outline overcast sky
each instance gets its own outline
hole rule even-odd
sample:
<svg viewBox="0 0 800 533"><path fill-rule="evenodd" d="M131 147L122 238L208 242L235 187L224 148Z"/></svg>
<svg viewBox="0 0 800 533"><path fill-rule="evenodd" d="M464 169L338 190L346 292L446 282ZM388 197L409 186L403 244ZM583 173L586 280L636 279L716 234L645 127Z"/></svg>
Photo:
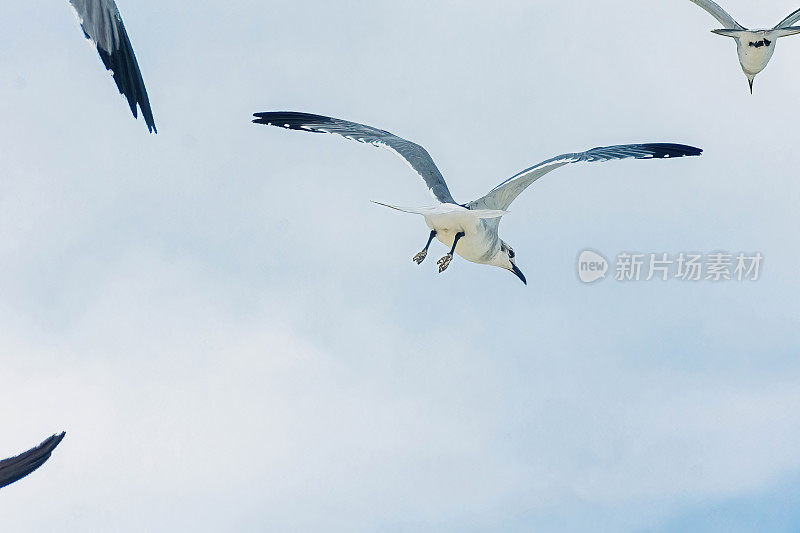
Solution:
<svg viewBox="0 0 800 533"><path fill-rule="evenodd" d="M800 228L796 109L800 85L800 37L784 39L750 95L731 40L709 33L720 24L688 0L635 2L559 1L119 1L149 91L159 134L153 137L131 114L64 1L2 2L0 26L0 458L18 453L63 428L68 436L43 468L0 494L2 529L15 532L62 531L578 531L797 530L800 525ZM471 200L523 168L560 153L629 142L680 142L705 148L702 158L572 165L556 170L520 196L501 225L501 236L514 247L527 287L509 272L456 259L442 276L434 263L447 250L437 242L422 267L410 261L429 235L423 219L377 207L370 200L421 207L432 202L419 178L391 153L335 138L252 125L252 112L296 109L364 122L421 143L431 152L459 202ZM758 282L578 282L575 261L585 247L613 260L618 253L761 252L766 259ZM725 7L745 26L772 26L797 7L797 2L726 0Z"/></svg>

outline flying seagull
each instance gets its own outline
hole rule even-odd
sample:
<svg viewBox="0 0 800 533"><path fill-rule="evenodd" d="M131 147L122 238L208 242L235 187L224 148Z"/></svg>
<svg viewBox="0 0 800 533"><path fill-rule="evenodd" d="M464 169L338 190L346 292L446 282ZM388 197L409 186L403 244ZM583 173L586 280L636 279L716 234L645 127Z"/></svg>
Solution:
<svg viewBox="0 0 800 533"><path fill-rule="evenodd" d="M157 133L153 115L144 82L129 38L118 9L114 0L69 0L86 37L95 46L106 69L111 71L119 91L127 100L134 117L138 119L137 104L140 109L150 133Z"/></svg>
<svg viewBox="0 0 800 533"><path fill-rule="evenodd" d="M741 67L747 77L752 95L754 78L759 73L767 66L775 50L776 40L779 38L800 33L800 27L791 26L800 19L800 9L795 11L771 29L750 30L743 27L718 5L712 0L690 0L705 10L719 21L725 29L712 30L713 33L734 38L737 45L737 50Z"/></svg>
<svg viewBox="0 0 800 533"><path fill-rule="evenodd" d="M65 433L61 433L50 437L37 446L17 456L0 461L0 488L4 487L28 475L38 468L48 460L52 452L58 445L64 437Z"/></svg>
<svg viewBox="0 0 800 533"><path fill-rule="evenodd" d="M385 131L361 124L324 116L293 112L255 113L255 123L318 133L334 133L349 139L389 149L405 160L420 176L439 204L433 207L411 208L380 204L400 211L422 215L431 231L425 248L412 258L419 265L425 258L434 237L451 249L438 263L440 273L447 269L455 253L471 262L496 266L512 271L523 283L527 283L524 275L516 265L514 250L498 236L499 223L512 201L533 182L553 170L569 163L605 161L615 159L634 158L638 159L669 158L700 155L702 150L691 146L664 143L623 145L595 148L584 152L564 154L550 159L523 171L503 182L481 198L465 204L459 204L454 200L442 175L428 153L423 147Z"/></svg>

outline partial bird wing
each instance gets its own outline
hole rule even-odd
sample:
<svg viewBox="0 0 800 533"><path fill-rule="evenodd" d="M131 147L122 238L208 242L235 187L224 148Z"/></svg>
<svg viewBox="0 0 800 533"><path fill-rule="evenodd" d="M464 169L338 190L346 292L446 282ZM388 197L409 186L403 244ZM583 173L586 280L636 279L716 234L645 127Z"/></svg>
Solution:
<svg viewBox="0 0 800 533"><path fill-rule="evenodd" d="M796 22L800 21L800 9L798 9L792 13L774 27L773 29L782 29L787 28L791 26Z"/></svg>
<svg viewBox="0 0 800 533"><path fill-rule="evenodd" d="M441 204L431 207L408 207L396 206L379 202L373 201L373 203L395 210L407 213L416 214L427 216L446 215L460 212L469 213L470 216L480 219L493 219L500 218L508 213L507 211L497 210L482 210L478 209L472 210L456 204Z"/></svg>
<svg viewBox="0 0 800 533"><path fill-rule="evenodd" d="M691 1L705 10L719 21L723 25L725 29L734 29L741 30L745 28L735 21L728 13L712 0L689 0Z"/></svg>
<svg viewBox="0 0 800 533"><path fill-rule="evenodd" d="M620 145L594 148L585 152L564 154L548 160L521 172L498 185L483 197L468 204L469 209L493 209L506 210L517 196L539 178L556 169L567 164L579 162L602 162L610 160L633 158L638 159L671 158L690 156L698 156L702 153L701 149L685 145L662 143L644 144Z"/></svg>
<svg viewBox="0 0 800 533"><path fill-rule="evenodd" d="M48 460L52 452L58 445L66 434L63 432L59 434L51 436L39 445L17 456L0 461L0 488L8 485L28 475L38 468Z"/></svg>
<svg viewBox="0 0 800 533"><path fill-rule="evenodd" d="M157 132L147 92L133 49L119 12L114 0L69 0L74 10L86 37L94 44L105 67L113 73L113 77L120 92L127 100L134 117L138 118L137 109L138 104L150 133Z"/></svg>
<svg viewBox="0 0 800 533"><path fill-rule="evenodd" d="M331 117L297 112L266 112L254 114L254 123L312 132L337 134L349 139L389 149L401 157L420 175L434 197L442 203L456 203L452 196L442 175L428 153L423 147L388 132L368 126Z"/></svg>

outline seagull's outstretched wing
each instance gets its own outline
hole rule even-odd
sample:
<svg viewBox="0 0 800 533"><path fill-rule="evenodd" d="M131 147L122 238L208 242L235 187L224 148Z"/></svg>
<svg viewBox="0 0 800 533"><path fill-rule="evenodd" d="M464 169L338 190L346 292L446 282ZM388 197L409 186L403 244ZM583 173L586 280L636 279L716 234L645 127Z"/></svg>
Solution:
<svg viewBox="0 0 800 533"><path fill-rule="evenodd" d="M743 30L745 28L735 21L728 13L712 0L690 0L705 10L719 21L723 25L725 29L730 29Z"/></svg>
<svg viewBox="0 0 800 533"><path fill-rule="evenodd" d="M773 29L782 29L787 28L791 26L796 22L800 21L800 9L798 9L792 13L774 27Z"/></svg>
<svg viewBox="0 0 800 533"><path fill-rule="evenodd" d="M690 156L697 156L703 153L701 149L685 145L664 143L644 144L620 145L594 148L585 152L560 155L521 172L498 185L483 197L468 204L469 209L493 209L506 210L517 196L537 179L554 170L567 164L579 162L601 162L610 160L632 158L638 159L671 158Z"/></svg>
<svg viewBox="0 0 800 533"><path fill-rule="evenodd" d="M443 203L456 203L452 196L442 175L428 153L423 147L383 130L360 124L326 116L294 112L267 112L254 114L254 123L268 125L309 132L338 134L348 139L389 149L401 157L420 175L435 198Z"/></svg>
<svg viewBox="0 0 800 533"><path fill-rule="evenodd" d="M115 82L120 92L127 100L134 117L138 117L137 110L138 104L150 133L156 133L156 128L149 100L142 76L130 41L119 12L114 0L69 0L77 16L85 35L96 47L106 69L112 71Z"/></svg>
<svg viewBox="0 0 800 533"><path fill-rule="evenodd" d="M0 461L0 488L8 485L28 475L38 468L48 460L52 452L58 445L66 434L63 432L59 434L51 436L39 445L17 456Z"/></svg>

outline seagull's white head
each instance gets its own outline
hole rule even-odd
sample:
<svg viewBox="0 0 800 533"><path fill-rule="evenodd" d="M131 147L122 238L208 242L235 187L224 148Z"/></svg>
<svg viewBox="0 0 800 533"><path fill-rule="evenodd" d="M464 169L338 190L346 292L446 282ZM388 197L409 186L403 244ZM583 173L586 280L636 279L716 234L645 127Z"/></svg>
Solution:
<svg viewBox="0 0 800 533"><path fill-rule="evenodd" d="M527 285L526 279L524 275L515 263L515 252L508 244L501 240L501 244L499 252L495 256L491 263L491 264L508 270L515 274L523 283Z"/></svg>

